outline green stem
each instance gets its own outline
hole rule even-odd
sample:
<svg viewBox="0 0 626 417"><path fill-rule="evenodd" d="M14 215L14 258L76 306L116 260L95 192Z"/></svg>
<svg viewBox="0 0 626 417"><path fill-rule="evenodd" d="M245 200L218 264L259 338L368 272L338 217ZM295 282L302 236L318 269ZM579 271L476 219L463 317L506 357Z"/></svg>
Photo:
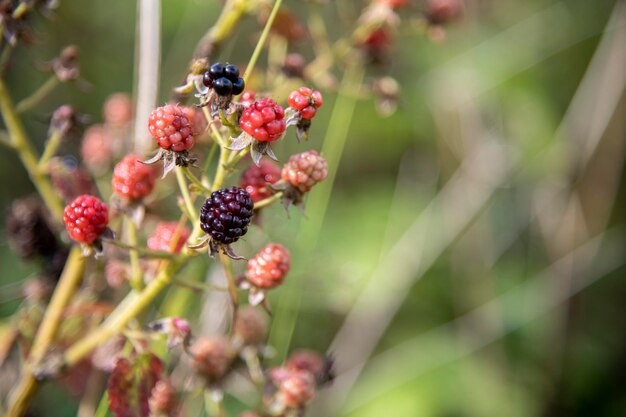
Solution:
<svg viewBox="0 0 626 417"><path fill-rule="evenodd" d="M180 168L187 178L197 187L198 187L199 191L206 195L210 194L210 190L204 186L200 180L190 171L188 167L180 167Z"/></svg>
<svg viewBox="0 0 626 417"><path fill-rule="evenodd" d="M45 172L48 166L49 161L55 155L57 150L61 143L63 138L63 134L60 130L54 129L51 134L43 153L38 163L38 167L40 171Z"/></svg>
<svg viewBox="0 0 626 417"><path fill-rule="evenodd" d="M260 209L270 205L280 200L283 194L282 192L278 192L272 196L264 199L254 204L254 209Z"/></svg>
<svg viewBox="0 0 626 417"><path fill-rule="evenodd" d="M195 209L190 196L188 186L185 180L185 175L181 167L177 166L175 170L178 184L181 191L188 215L190 216L190 220L195 221L198 216Z"/></svg>
<svg viewBox="0 0 626 417"><path fill-rule="evenodd" d="M38 89L29 96L23 99L17 104L16 109L17 113L23 113L33 108L46 98L50 94L54 91L54 90L60 83L59 79L54 75L52 75Z"/></svg>
<svg viewBox="0 0 626 417"><path fill-rule="evenodd" d="M139 252L134 248L138 248L137 239L137 232L135 222L129 217L125 215L125 227L128 235L129 245L131 248L129 251L131 267L131 272L130 285L134 290L139 291L143 288L144 284L143 273L139 260Z"/></svg>
<svg viewBox="0 0 626 417"><path fill-rule="evenodd" d="M247 83L249 78L253 71L261 52L270 32L272 26L275 18L282 4L282 0L276 0L272 10L269 16L259 40L248 63L243 79Z"/></svg>
<svg viewBox="0 0 626 417"><path fill-rule="evenodd" d="M16 151L36 188L57 222L61 223L63 216L63 204L57 193L46 176L41 173L38 168L38 161L35 151L30 142L27 136L22 122L18 116L4 81L0 77L0 111L5 122L12 144Z"/></svg>
<svg viewBox="0 0 626 417"><path fill-rule="evenodd" d="M172 259L177 258L175 254L169 252L159 251L154 251L140 247L126 244L117 240L103 240L104 243L110 244L123 249L136 252L140 255L150 258L161 259Z"/></svg>
<svg viewBox="0 0 626 417"><path fill-rule="evenodd" d="M86 260L82 257L80 247L74 246L71 251L61 277L48 306L38 329L30 351L28 360L29 364L23 368L20 380L11 393L6 417L18 417L24 414L29 400L39 385L33 374L42 363L46 354L51 347L58 329L61 325L63 312L75 293L82 279Z"/></svg>
<svg viewBox="0 0 626 417"><path fill-rule="evenodd" d="M231 259L226 255L220 252L220 260L223 265L224 269L228 282L228 290L230 297L233 309L233 313L231 327L231 331L234 330L234 325L236 321L238 308L238 298L237 287L232 268L232 264Z"/></svg>

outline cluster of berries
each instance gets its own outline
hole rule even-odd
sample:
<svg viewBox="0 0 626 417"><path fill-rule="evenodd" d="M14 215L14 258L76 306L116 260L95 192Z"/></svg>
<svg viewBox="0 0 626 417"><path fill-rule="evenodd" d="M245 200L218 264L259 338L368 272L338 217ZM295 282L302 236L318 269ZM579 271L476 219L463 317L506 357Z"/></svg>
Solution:
<svg viewBox="0 0 626 417"><path fill-rule="evenodd" d="M223 96L240 95L245 89L245 80L239 76L239 69L235 65L229 64L223 65L220 63L215 63L203 74L203 84L207 87L214 90L218 96Z"/></svg>

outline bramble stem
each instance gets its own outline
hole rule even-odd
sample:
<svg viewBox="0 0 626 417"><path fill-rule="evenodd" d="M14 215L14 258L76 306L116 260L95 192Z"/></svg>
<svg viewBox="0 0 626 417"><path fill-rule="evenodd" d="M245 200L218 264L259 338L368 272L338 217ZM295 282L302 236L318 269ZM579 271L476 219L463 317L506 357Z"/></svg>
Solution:
<svg viewBox="0 0 626 417"><path fill-rule="evenodd" d="M154 251L140 247L126 244L117 240L103 240L104 243L110 244L120 248L132 251L136 251L140 255L151 258L162 259L173 259L177 256L169 252L159 251Z"/></svg>
<svg viewBox="0 0 626 417"><path fill-rule="evenodd" d="M37 388L38 384L33 374L41 364L47 352L54 340L55 335L62 321L62 315L65 308L73 296L80 283L84 272L85 260L82 256L80 247L74 246L71 251L58 284L47 308L32 345L28 360L29 364L22 370L21 379L12 392L9 401L9 407L7 411L7 417L17 417L23 415L26 409L28 401Z"/></svg>
<svg viewBox="0 0 626 417"><path fill-rule="evenodd" d="M38 159L34 150L26 134L23 124L17 114L4 80L0 78L0 111L5 122L8 133L11 139L11 142L22 162L31 179L49 210L57 222L61 223L63 215L63 203L52 186L48 178L39 171L38 166Z"/></svg>
<svg viewBox="0 0 626 417"><path fill-rule="evenodd" d="M175 167L177 181L182 194L183 198L188 214L192 220L195 220L198 216L191 200L188 186L185 180L184 172L180 166Z"/></svg>
<svg viewBox="0 0 626 417"><path fill-rule="evenodd" d="M190 171L188 167L180 167L180 168L185 175L194 185L198 187L201 192L205 194L210 194L210 190L204 186L200 180Z"/></svg>
<svg viewBox="0 0 626 417"><path fill-rule="evenodd" d="M178 260L171 261L164 261L168 265L140 292L133 291L128 294L100 327L68 348L64 356L64 363L68 368L74 365L99 345L121 331L127 326L129 322L151 305L153 301L164 288L171 283L171 278L179 269L183 264L183 260Z"/></svg>
<svg viewBox="0 0 626 417"><path fill-rule="evenodd" d="M130 257L131 269L130 285L134 290L139 291L144 287L143 273L139 261L139 254L137 250L137 234L136 225L132 218L125 216L125 226L131 248L129 252Z"/></svg>
<svg viewBox="0 0 626 417"><path fill-rule="evenodd" d="M44 151L38 163L38 169L43 172L45 172L48 166L49 161L56 153L63 139L63 135L61 131L57 129L53 129L44 149Z"/></svg>
<svg viewBox="0 0 626 417"><path fill-rule="evenodd" d="M246 84L247 84L249 78L253 71L264 45L266 41L276 16L282 4L282 0L276 0L264 28L259 40L256 45L255 48L246 68L245 74L242 76Z"/></svg>
<svg viewBox="0 0 626 417"><path fill-rule="evenodd" d="M277 193L270 197L264 199L254 204L254 209L260 209L270 205L274 203L275 202L280 200L283 194L282 191Z"/></svg>
<svg viewBox="0 0 626 417"><path fill-rule="evenodd" d="M226 255L220 252L219 256L220 260L224 267L225 274L227 278L228 282L228 289L233 309L233 313L231 327L231 331L234 330L234 324L236 320L238 307L238 298L237 287L233 273L231 259Z"/></svg>
<svg viewBox="0 0 626 417"><path fill-rule="evenodd" d="M17 103L16 108L16 112L20 114L30 110L37 105L53 92L56 87L60 84L60 82L56 75L53 75L29 96L23 99Z"/></svg>

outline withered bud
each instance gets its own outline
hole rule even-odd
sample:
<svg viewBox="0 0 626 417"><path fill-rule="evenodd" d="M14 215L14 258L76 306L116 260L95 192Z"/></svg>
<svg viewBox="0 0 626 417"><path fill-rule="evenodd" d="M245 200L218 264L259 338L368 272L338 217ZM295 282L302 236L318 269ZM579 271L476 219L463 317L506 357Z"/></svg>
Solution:
<svg viewBox="0 0 626 417"><path fill-rule="evenodd" d="M64 48L61 52L58 58L55 59L52 63L53 70L60 81L65 82L77 80L80 75L79 64L78 60L79 54L79 48L73 44Z"/></svg>
<svg viewBox="0 0 626 417"><path fill-rule="evenodd" d="M190 347L190 353L193 358L193 367L197 373L205 378L210 382L216 382L222 379L227 373L235 356L235 351L227 340L221 337L213 337L209 338L200 338Z"/></svg>
<svg viewBox="0 0 626 417"><path fill-rule="evenodd" d="M267 335L268 325L268 321L266 315L256 308L250 305L246 305L238 310L234 328L234 334L236 339L244 346L255 346L262 345L265 341Z"/></svg>

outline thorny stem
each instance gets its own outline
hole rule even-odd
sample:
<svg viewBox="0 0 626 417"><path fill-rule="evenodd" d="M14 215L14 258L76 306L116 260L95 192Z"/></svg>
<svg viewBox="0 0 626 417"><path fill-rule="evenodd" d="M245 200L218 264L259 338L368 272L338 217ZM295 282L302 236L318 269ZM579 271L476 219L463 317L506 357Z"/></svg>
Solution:
<svg viewBox="0 0 626 417"><path fill-rule="evenodd" d="M80 247L74 246L71 251L61 277L37 332L30 351L27 368L23 369L20 380L13 390L9 400L9 408L7 412L7 417L14 417L21 416L25 411L29 399L36 389L38 384L33 373L37 370L54 340L55 335L62 321L61 319L65 308L73 296L80 283L84 272L85 260L82 256Z"/></svg>
<svg viewBox="0 0 626 417"><path fill-rule="evenodd" d="M50 94L54 91L54 90L60 83L60 82L56 75L52 75L34 92L29 96L23 99L17 103L16 108L17 113L23 113L33 108L46 98Z"/></svg>
<svg viewBox="0 0 626 417"><path fill-rule="evenodd" d="M132 218L125 216L125 221L126 231L128 235L129 244L131 247L130 251L131 275L130 282L131 286L134 290L139 291L143 288L143 273L139 261L139 254L137 250L137 234L136 225Z"/></svg>
<svg viewBox="0 0 626 417"><path fill-rule="evenodd" d="M268 36L272 26L275 18L282 4L282 0L276 0L264 28L246 68L243 78L246 84L247 84L249 78L252 73L258 59L263 48L265 42Z"/></svg>
<svg viewBox="0 0 626 417"><path fill-rule="evenodd" d="M3 80L0 77L0 111L5 122L8 133L11 139L11 142L40 195L57 222L61 223L63 215L63 203L54 189L48 178L39 171L38 166L38 161L35 151L30 142L27 136L22 122L17 114L9 93Z"/></svg>

